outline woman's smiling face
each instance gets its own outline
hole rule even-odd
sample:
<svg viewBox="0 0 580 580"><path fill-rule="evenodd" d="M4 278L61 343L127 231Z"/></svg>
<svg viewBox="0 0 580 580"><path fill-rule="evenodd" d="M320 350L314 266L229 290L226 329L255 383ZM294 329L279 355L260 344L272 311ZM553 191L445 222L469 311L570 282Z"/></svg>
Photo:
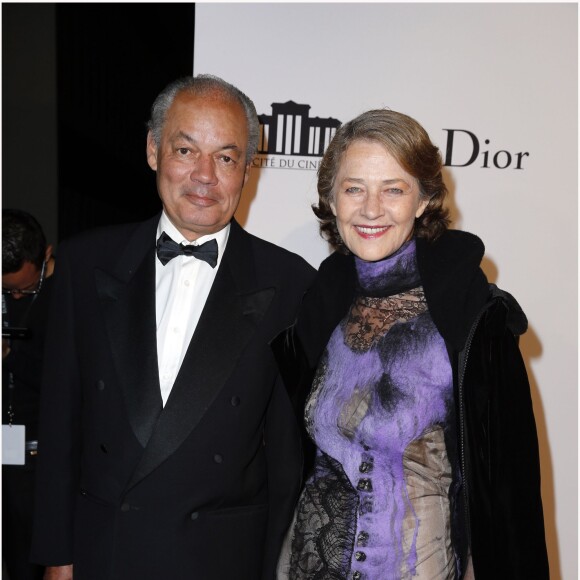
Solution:
<svg viewBox="0 0 580 580"><path fill-rule="evenodd" d="M334 188L334 201L330 204L336 219L338 230L345 244L352 253L366 261L378 261L394 253L407 241L412 237L415 219L420 217L428 204L428 200L422 198L418 182L415 178L406 172L382 144L373 141L359 140L353 142L344 153L336 178Z"/></svg>

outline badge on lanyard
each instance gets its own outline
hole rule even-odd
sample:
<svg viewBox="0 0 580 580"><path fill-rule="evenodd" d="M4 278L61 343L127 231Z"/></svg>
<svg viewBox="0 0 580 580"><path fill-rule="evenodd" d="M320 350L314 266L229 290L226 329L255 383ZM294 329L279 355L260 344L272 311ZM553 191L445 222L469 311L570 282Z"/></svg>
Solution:
<svg viewBox="0 0 580 580"><path fill-rule="evenodd" d="M25 425L18 425L10 424L8 425L2 425L2 464L7 465L25 465Z"/></svg>

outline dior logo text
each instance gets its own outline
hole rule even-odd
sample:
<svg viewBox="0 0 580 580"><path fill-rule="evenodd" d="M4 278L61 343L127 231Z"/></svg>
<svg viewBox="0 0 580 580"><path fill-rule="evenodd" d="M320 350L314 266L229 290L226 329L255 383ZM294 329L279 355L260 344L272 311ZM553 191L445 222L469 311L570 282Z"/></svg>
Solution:
<svg viewBox="0 0 580 580"><path fill-rule="evenodd" d="M490 149L484 150L480 152L480 142L476 135L470 131L462 129L443 129L447 134L447 140L444 166L463 167L471 165L479 158L480 168L489 168L494 167L498 169L504 169L509 168L523 170L523 160L529 156L529 152L522 152L512 153L505 149L494 151ZM490 145L490 140L485 138L484 145ZM455 139L457 133L457 144Z"/></svg>

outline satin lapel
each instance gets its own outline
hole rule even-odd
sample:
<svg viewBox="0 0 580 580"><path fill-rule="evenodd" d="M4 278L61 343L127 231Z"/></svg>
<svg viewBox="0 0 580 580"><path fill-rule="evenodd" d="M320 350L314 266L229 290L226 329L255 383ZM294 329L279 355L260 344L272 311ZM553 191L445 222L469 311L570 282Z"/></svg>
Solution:
<svg viewBox="0 0 580 580"><path fill-rule="evenodd" d="M130 423L135 435L144 448L147 444L162 408L158 374L155 309L155 229L158 221L158 216L140 226L128 242L114 269L110 272L95 270L96 285L101 301L113 359L119 383L124 394Z"/></svg>
<svg viewBox="0 0 580 580"><path fill-rule="evenodd" d="M252 249L248 235L237 224L233 223L226 251L199 322L164 410L161 415L142 459L128 486L132 486L156 468L174 452L196 427L232 373L244 349L269 306L275 294L275 288L257 288Z"/></svg>

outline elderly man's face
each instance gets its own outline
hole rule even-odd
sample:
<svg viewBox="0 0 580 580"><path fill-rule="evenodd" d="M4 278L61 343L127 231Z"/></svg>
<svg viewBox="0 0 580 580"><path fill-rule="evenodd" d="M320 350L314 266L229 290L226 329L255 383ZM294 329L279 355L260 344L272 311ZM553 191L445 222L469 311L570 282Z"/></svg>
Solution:
<svg viewBox="0 0 580 580"><path fill-rule="evenodd" d="M185 238L192 241L202 236L219 231L230 221L238 205L243 186L247 180L250 166L246 161L248 134L247 123L243 108L237 102L212 94L199 96L182 93L177 96L169 110L158 149L149 133L147 143L147 156L150 167L157 172L157 187L166 213Z"/></svg>

